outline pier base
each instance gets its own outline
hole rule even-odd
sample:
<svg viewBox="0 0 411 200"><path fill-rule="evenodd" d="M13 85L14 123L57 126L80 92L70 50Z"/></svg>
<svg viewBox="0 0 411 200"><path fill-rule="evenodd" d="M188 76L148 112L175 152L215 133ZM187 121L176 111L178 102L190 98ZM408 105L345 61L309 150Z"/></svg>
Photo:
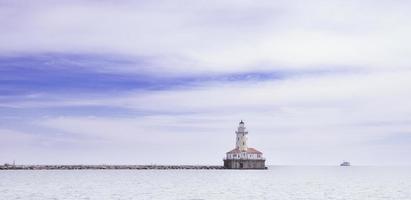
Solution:
<svg viewBox="0 0 411 200"><path fill-rule="evenodd" d="M267 169L265 165L265 160L261 159L225 159L224 162L224 168L229 169Z"/></svg>

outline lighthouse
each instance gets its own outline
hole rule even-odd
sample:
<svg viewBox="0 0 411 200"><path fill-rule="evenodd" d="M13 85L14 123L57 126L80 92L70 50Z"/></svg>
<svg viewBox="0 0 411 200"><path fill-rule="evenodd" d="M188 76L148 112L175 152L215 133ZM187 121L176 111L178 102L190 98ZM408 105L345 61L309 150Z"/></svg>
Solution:
<svg viewBox="0 0 411 200"><path fill-rule="evenodd" d="M254 148L248 147L247 143L248 137L247 138L248 132L245 126L245 123L241 120L237 129L235 132L236 136L236 142L235 148L230 151L226 153L226 157L224 159L224 167L228 169L266 169L265 164L265 159L262 155L263 153Z"/></svg>
<svg viewBox="0 0 411 200"><path fill-rule="evenodd" d="M241 123L240 121L238 129L236 132L236 148L237 148L241 151L246 151L247 149L247 137L248 131L246 131L246 129L244 125L244 123L241 119Z"/></svg>

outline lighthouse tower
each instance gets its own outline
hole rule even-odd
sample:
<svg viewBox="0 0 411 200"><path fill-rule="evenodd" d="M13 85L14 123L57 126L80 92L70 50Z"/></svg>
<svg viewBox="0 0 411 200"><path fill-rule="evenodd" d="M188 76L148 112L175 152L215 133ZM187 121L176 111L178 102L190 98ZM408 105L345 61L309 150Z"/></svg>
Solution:
<svg viewBox="0 0 411 200"><path fill-rule="evenodd" d="M262 157L262 153L254 148L248 147L247 143L247 139L248 131L246 130L245 123L241 120L239 124L238 128L236 132L236 144L234 149L226 153L226 157L224 159L224 167L228 169L266 169L265 164L265 158Z"/></svg>
<svg viewBox="0 0 411 200"><path fill-rule="evenodd" d="M236 132L236 148L237 148L241 151L247 151L247 137L248 131L246 131L246 128L243 121L241 120L240 124L239 122L238 130Z"/></svg>

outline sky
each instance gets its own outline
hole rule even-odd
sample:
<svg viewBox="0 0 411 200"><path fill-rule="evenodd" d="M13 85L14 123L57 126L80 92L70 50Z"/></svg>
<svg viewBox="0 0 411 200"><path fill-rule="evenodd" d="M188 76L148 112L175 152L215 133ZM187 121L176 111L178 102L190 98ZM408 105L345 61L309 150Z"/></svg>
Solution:
<svg viewBox="0 0 411 200"><path fill-rule="evenodd" d="M206 164L221 165L225 153L235 147L235 131L240 120L244 120L249 132L248 145L262 151L268 165L337 165L345 159L355 165L411 165L411 22L411 1L303 0L170 1L166 0L145 1L49 0L28 1L20 0L0 0L0 163L35 164Z"/></svg>

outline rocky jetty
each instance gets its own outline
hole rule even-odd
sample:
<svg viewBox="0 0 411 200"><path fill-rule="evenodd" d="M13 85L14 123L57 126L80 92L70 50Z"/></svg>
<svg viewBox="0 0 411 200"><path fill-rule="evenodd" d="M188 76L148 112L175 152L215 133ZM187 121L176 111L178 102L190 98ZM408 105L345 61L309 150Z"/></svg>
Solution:
<svg viewBox="0 0 411 200"><path fill-rule="evenodd" d="M3 165L0 165L0 170L211 170L224 169L224 166L202 165L12 165L7 164Z"/></svg>

